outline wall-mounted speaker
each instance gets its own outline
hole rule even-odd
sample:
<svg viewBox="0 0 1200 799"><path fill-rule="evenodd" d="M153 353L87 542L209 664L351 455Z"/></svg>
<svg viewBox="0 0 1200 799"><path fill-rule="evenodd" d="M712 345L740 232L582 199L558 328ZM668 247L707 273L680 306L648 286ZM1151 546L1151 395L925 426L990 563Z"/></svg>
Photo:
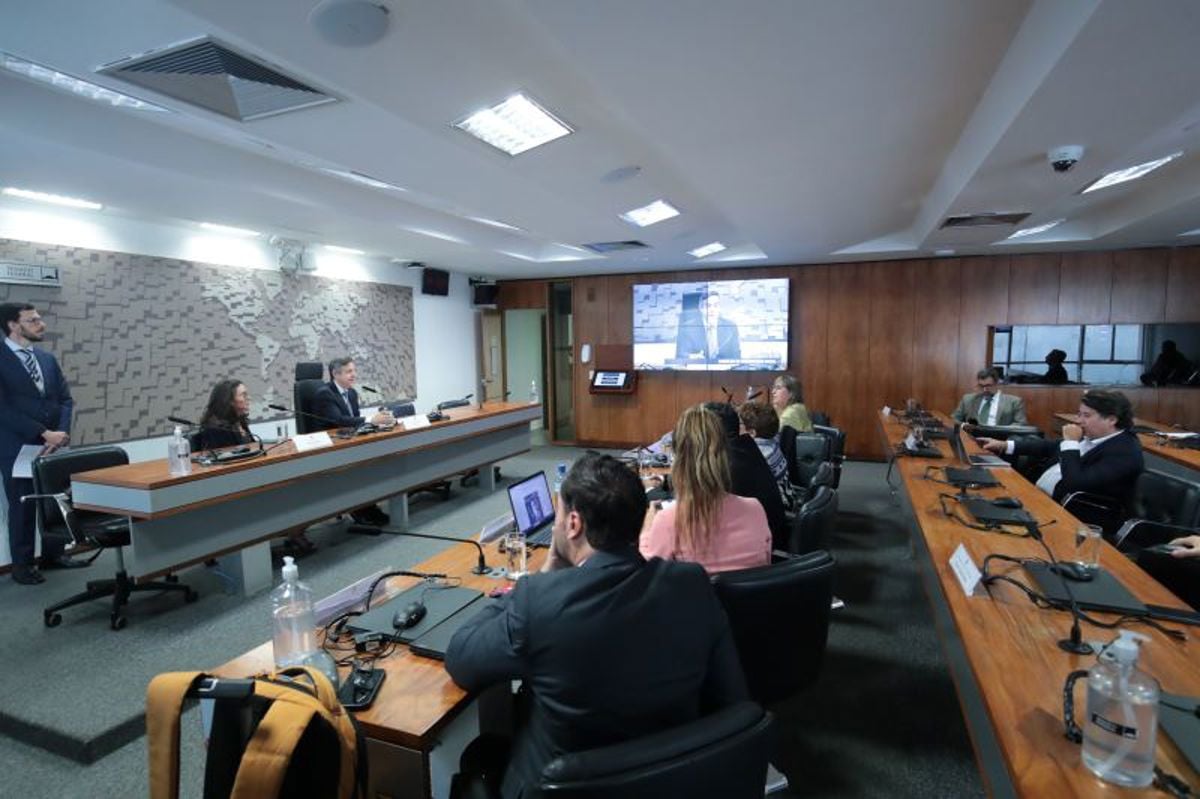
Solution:
<svg viewBox="0 0 1200 799"><path fill-rule="evenodd" d="M496 307L498 299L498 285L495 283L486 283L481 282L472 284L472 302L475 307Z"/></svg>

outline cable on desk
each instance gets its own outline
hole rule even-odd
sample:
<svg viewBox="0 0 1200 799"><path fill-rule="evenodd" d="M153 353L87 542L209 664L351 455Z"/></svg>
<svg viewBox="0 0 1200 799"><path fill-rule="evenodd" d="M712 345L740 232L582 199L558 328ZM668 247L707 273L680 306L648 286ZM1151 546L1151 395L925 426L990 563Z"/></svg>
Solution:
<svg viewBox="0 0 1200 799"><path fill-rule="evenodd" d="M1022 532L1005 529L1005 523L994 522L986 523L972 522L960 516L945 503L947 499L953 500L957 503L961 503L961 497L957 495L939 493L939 501L943 514L962 525L971 529L987 532L991 532L1023 538L1033 537L1026 527L1016 522L1006 523L1012 526L1022 526ZM1055 523L1054 519L1043 527Z"/></svg>

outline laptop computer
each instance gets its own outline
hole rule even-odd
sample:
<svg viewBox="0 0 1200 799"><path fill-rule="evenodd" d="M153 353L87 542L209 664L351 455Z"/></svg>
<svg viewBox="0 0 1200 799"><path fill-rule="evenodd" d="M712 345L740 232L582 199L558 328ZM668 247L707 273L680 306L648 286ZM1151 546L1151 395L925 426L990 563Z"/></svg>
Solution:
<svg viewBox="0 0 1200 799"><path fill-rule="evenodd" d="M513 516L517 529L524 533L527 543L542 545L550 545L554 517L554 507L545 472L537 472L511 485L507 489Z"/></svg>
<svg viewBox="0 0 1200 799"><path fill-rule="evenodd" d="M964 424L959 423L954 426L953 431L950 437L950 442L955 455L961 464L974 468L978 467L1009 466L1008 462L998 456L987 454L967 454L960 435ZM997 483L994 479L986 484L991 485ZM972 480L971 482L982 484L980 480Z"/></svg>

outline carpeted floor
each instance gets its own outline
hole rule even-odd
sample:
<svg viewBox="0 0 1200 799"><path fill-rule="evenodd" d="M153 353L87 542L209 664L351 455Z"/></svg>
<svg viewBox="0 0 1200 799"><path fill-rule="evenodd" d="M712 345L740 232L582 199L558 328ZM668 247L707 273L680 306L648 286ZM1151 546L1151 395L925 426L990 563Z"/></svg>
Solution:
<svg viewBox="0 0 1200 799"><path fill-rule="evenodd" d="M887 494L881 464L850 463L843 472L838 529L830 548L838 559L837 593L848 607L835 613L822 677L815 687L779 708L780 767L792 781L794 796L981 796L983 792L952 685L936 639L929 608L908 548L907 527ZM213 667L270 638L270 612L266 593L248 600L223 594L216 576L197 568L180 576L202 592L200 601L185 606L178 597L139 597L130 605L128 629L115 633L108 630L106 609L99 603L66 611L62 627L50 631L42 626L40 606L70 593L107 569L103 557L87 574L51 572L45 585L33 589L0 580L0 752L6 767L0 794L10 796L108 797L146 795L145 744L141 717L145 685L159 671ZM439 542L388 536L372 538L347 535L342 524L329 524L310 533L321 549L300 562L301 576L320 597L381 568L411 566L442 548ZM428 495L413 503L410 521L415 532L468 535L508 508L503 490L487 496L477 487L460 488L456 482L453 499L445 504ZM203 765L198 719L194 710L184 722L183 796L199 796ZM580 450L542 446L503 464L504 482L576 457Z"/></svg>

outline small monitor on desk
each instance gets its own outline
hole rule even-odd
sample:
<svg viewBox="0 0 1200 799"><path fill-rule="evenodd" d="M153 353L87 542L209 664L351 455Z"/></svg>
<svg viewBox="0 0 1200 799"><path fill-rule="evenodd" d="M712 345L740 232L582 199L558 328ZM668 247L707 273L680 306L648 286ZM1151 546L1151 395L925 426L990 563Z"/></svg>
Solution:
<svg viewBox="0 0 1200 799"><path fill-rule="evenodd" d="M610 393L633 393L635 384L635 374L632 370L598 369L593 373L588 392L595 394Z"/></svg>

